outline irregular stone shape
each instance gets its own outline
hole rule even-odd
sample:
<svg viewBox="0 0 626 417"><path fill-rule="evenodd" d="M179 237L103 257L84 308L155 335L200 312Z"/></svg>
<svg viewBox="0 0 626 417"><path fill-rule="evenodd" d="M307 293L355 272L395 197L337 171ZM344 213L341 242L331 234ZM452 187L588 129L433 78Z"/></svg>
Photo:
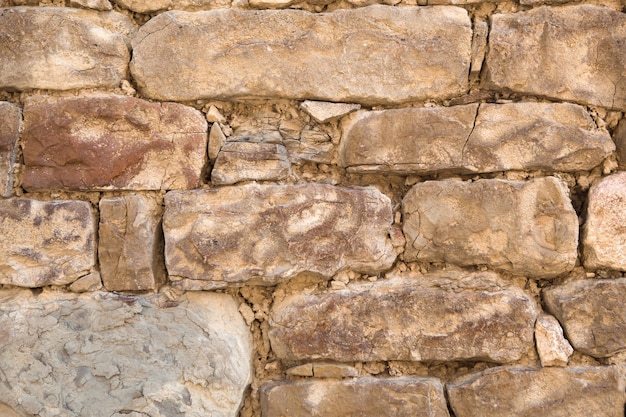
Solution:
<svg viewBox="0 0 626 417"><path fill-rule="evenodd" d="M220 185L234 184L241 181L250 180L279 180L286 179L291 173L287 152L283 145L268 143L229 142L222 145L211 173L211 180L213 184Z"/></svg>
<svg viewBox="0 0 626 417"><path fill-rule="evenodd" d="M69 289L74 292L88 292L100 290L103 287L100 273L97 271L95 271L78 279L70 285L69 284Z"/></svg>
<svg viewBox="0 0 626 417"><path fill-rule="evenodd" d="M161 223L162 208L160 202L148 196L135 194L118 197L100 199L99 247L98 252L101 273L105 288L110 291L139 290L148 290L157 288L159 284L165 281L165 272L163 256L163 243Z"/></svg>
<svg viewBox="0 0 626 417"><path fill-rule="evenodd" d="M320 123L324 123L338 118L344 115L361 108L360 104L323 102L306 100L300 105L313 119Z"/></svg>
<svg viewBox="0 0 626 417"><path fill-rule="evenodd" d="M570 201L566 187L561 181L553 177L545 177L526 182L499 180L479 180L474 182L450 181L429 181L415 185L407 194L403 201L404 235L409 243L404 253L404 259L412 261L445 262L463 266L476 265L486 265L496 269L533 277L550 278L568 272L574 267L577 256L578 232L578 219Z"/></svg>
<svg viewBox="0 0 626 417"><path fill-rule="evenodd" d="M618 165L621 170L626 170L626 119L622 119L619 123L613 134L613 139L616 144L617 152Z"/></svg>
<svg viewBox="0 0 626 417"><path fill-rule="evenodd" d="M603 178L592 184L588 195L587 218L583 228L583 261L586 268L595 269L609 269L626 270L626 171Z"/></svg>
<svg viewBox="0 0 626 417"><path fill-rule="evenodd" d="M213 8L230 7L232 1L228 0L112 0L117 4L132 11L140 13L151 13L164 10L178 9L176 10L185 9L193 10L205 8Z"/></svg>
<svg viewBox="0 0 626 417"><path fill-rule="evenodd" d="M487 44L487 40L489 29L487 21L476 16L473 21L473 29L472 50L470 72L470 76L474 80L479 80L480 74L486 53Z"/></svg>
<svg viewBox="0 0 626 417"><path fill-rule="evenodd" d="M615 367L559 368L542 368L538 369L501 367L485 371L461 382L447 385L448 399L456 417L508 417L512 416L521 417L585 417L589 416L606 417L621 417L624 413L624 402L619 373Z"/></svg>
<svg viewBox="0 0 626 417"><path fill-rule="evenodd" d="M70 0L69 2L71 6L75 6L104 11L112 10L112 4L107 0Z"/></svg>
<svg viewBox="0 0 626 417"><path fill-rule="evenodd" d="M203 168L206 163L207 133L207 123L200 112L192 108L175 103L154 103L131 97L103 94L78 97L37 97L26 101L24 112L23 150L25 166L23 185L25 189L52 189L97 190L115 189L148 190L190 189L199 186Z"/></svg>
<svg viewBox="0 0 626 417"><path fill-rule="evenodd" d="M227 140L220 127L218 123L213 123L211 127L208 142L208 156L211 163L215 163L216 160L219 154L219 152L222 146Z"/></svg>
<svg viewBox="0 0 626 417"><path fill-rule="evenodd" d="M14 7L0 10L0 25L3 29L3 35L0 39L0 54L4 59L0 60L0 88L19 90L38 89L64 90L95 87L117 87L127 75L127 68L130 58L130 53L126 43L128 35L134 31L134 26L126 16L116 12L99 12L77 9L48 7L44 8Z"/></svg>
<svg viewBox="0 0 626 417"><path fill-rule="evenodd" d="M318 378L336 378L353 377L357 377L358 373L357 369L352 366L347 365L343 364L325 363L313 363L313 375Z"/></svg>
<svg viewBox="0 0 626 417"><path fill-rule="evenodd" d="M607 357L626 349L626 308L623 301L626 296L626 279L617 279L613 280L582 280L572 281L563 285L543 289L543 299L550 313L554 315L563 326L569 340L576 350L595 357Z"/></svg>
<svg viewBox="0 0 626 417"><path fill-rule="evenodd" d="M171 280L186 280L179 284L192 288L215 288L246 283L274 285L304 271L330 277L348 265L354 271L373 274L389 269L396 258L387 231L393 220L390 200L374 188L344 188L312 183L301 185L267 185L249 184L241 186L186 192L169 192L165 198L164 228L166 264Z"/></svg>
<svg viewBox="0 0 626 417"><path fill-rule="evenodd" d="M273 350L280 359L289 360L329 359L339 361L379 361L384 360L434 361L478 360L503 363L517 360L533 346L533 328L537 313L535 302L521 290L513 287L509 288L492 273L458 273L450 272L445 275L407 276L387 280L349 285L347 289L318 294L296 294L274 305L270 315L270 328L269 335Z"/></svg>
<svg viewBox="0 0 626 417"><path fill-rule="evenodd" d="M616 149L608 131L598 128L584 107L572 104L534 103L511 103L507 104L472 104L464 106L398 109L377 111L364 111L355 113L344 122L340 154L343 165L348 167L348 172L431 173L445 170L465 173L539 169L559 171L589 170L598 165Z"/></svg>
<svg viewBox="0 0 626 417"><path fill-rule="evenodd" d="M0 102L0 197L10 197L13 185L14 165L16 161L17 146L17 142L19 138L19 132L21 121L21 111L19 107L13 104L6 102Z"/></svg>
<svg viewBox="0 0 626 417"><path fill-rule="evenodd" d="M470 19L464 9L453 7L432 8L373 6L365 8L318 14L295 10L250 11L227 9L190 13L175 11L160 14L141 27L133 42L132 74L142 93L149 98L181 101L194 99L281 98L383 104L454 97L467 91L472 31Z"/></svg>
<svg viewBox="0 0 626 417"><path fill-rule="evenodd" d="M0 398L22 415L96 417L125 416L131 411L137 416L168 417L177 416L202 416L235 417L242 402L245 389L251 378L252 347L250 334L237 310L237 302L231 297L223 294L207 293L189 293L176 302L161 296L148 297L99 293L88 295L46 292L36 297L25 291L5 291L0 294L0 366L6 383L0 384Z"/></svg>
<svg viewBox="0 0 626 417"><path fill-rule="evenodd" d="M80 201L40 201L23 198L0 200L0 275L0 284L7 284L25 287L38 287L50 285L63 285L71 283L81 276L88 274L95 264L95 218L91 207L88 203Z"/></svg>
<svg viewBox="0 0 626 417"><path fill-rule="evenodd" d="M578 5L561 7L540 7L529 11L509 14L495 14L491 16L491 28L489 36L489 50L486 61L487 71L487 88L498 89L504 88L523 94L530 94L616 109L626 110L626 15L616 10L593 5Z"/></svg>
<svg viewBox="0 0 626 417"><path fill-rule="evenodd" d="M362 378L339 381L278 382L264 385L261 392L261 412L264 417L280 417L284 416L297 417L322 416L345 417L355 416L372 417L449 417L442 386L438 379L430 378L411 378L407 377L386 379Z"/></svg>
<svg viewBox="0 0 626 417"><path fill-rule="evenodd" d="M542 314L538 318L535 324L535 337L537 349L542 366L566 366L570 357L573 353L573 349L570 344L563 336L563 330L557 320L551 315Z"/></svg>

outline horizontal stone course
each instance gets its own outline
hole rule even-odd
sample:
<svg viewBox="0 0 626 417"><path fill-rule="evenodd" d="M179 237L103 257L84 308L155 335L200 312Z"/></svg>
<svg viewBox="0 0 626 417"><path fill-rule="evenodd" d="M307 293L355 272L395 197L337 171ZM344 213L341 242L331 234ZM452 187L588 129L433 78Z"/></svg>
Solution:
<svg viewBox="0 0 626 417"><path fill-rule="evenodd" d="M13 185L14 165L16 161L17 149L17 144L19 137L19 132L21 121L21 109L17 106L11 103L5 102L0 102L0 197L9 197L11 193Z"/></svg>

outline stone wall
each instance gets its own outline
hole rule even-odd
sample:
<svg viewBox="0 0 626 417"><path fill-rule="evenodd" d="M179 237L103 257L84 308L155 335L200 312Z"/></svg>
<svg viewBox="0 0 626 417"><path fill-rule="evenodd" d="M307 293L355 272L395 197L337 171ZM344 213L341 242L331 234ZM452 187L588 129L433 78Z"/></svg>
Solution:
<svg viewBox="0 0 626 417"><path fill-rule="evenodd" d="M215 0L0 0L0 249L0 416L173 417L425 416L432 417L509 416L624 416L626 363L626 5L616 0L381 0Z"/></svg>

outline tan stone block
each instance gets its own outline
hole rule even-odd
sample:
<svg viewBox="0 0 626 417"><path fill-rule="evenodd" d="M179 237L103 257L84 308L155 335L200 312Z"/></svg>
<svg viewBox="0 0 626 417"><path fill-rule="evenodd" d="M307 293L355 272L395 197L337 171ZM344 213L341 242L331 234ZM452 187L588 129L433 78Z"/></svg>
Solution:
<svg viewBox="0 0 626 417"><path fill-rule="evenodd" d="M569 342L563 337L563 330L556 318L550 315L542 314L538 318L535 324L535 337L537 350L542 366L566 366L570 357L573 353L573 349Z"/></svg>
<svg viewBox="0 0 626 417"><path fill-rule="evenodd" d="M286 179L291 173L287 152L283 145L268 143L228 142L221 146L211 174L212 183L218 185L228 185L247 180L279 180Z"/></svg>
<svg viewBox="0 0 626 417"><path fill-rule="evenodd" d="M17 148L17 144L19 137L19 132L21 121L21 109L16 105L6 102L0 102L0 197L8 197L11 195L14 179L14 165L16 161Z"/></svg>
<svg viewBox="0 0 626 417"><path fill-rule="evenodd" d="M360 104L338 103L325 102L306 100L300 106L315 120L320 123L325 123L336 119L361 108Z"/></svg>

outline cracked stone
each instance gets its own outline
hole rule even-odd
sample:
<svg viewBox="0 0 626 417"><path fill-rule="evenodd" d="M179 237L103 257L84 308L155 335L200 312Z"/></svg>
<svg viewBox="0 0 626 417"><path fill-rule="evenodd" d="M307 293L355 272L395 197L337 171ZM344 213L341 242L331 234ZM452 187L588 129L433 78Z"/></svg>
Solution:
<svg viewBox="0 0 626 417"><path fill-rule="evenodd" d="M211 175L211 182L216 185L228 185L247 180L284 180L291 174L291 168L286 149L283 145L270 143L228 142L221 145Z"/></svg>
<svg viewBox="0 0 626 417"><path fill-rule="evenodd" d="M6 102L0 102L0 197L9 197L12 191L13 185L14 168L18 149L17 144L19 137L19 132L21 121L21 111L19 107L13 104Z"/></svg>
<svg viewBox="0 0 626 417"><path fill-rule="evenodd" d="M539 316L535 325L535 337L537 349L542 366L566 366L570 357L573 353L573 349L569 342L563 337L563 330L556 318L550 315L544 314Z"/></svg>

